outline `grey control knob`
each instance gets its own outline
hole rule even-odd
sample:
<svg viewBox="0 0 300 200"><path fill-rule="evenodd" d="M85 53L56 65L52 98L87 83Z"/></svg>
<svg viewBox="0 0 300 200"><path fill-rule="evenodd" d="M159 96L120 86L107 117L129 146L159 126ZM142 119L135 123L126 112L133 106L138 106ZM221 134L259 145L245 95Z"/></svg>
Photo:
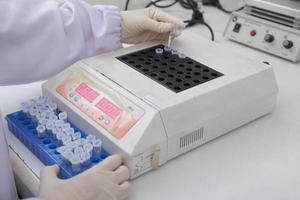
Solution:
<svg viewBox="0 0 300 200"><path fill-rule="evenodd" d="M293 42L290 40L284 40L283 43L283 47L287 49L291 49L293 46Z"/></svg>
<svg viewBox="0 0 300 200"><path fill-rule="evenodd" d="M266 34L264 38L265 41L269 43L272 43L274 40L275 39L273 35L271 34Z"/></svg>

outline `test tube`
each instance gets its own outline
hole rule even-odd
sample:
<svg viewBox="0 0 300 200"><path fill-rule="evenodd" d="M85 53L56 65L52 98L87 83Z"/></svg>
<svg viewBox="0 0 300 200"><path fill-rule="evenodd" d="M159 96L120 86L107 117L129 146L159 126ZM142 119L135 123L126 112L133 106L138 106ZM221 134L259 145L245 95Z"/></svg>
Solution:
<svg viewBox="0 0 300 200"><path fill-rule="evenodd" d="M58 120L58 117L54 114L50 116L49 119L50 120L56 122L54 121Z"/></svg>
<svg viewBox="0 0 300 200"><path fill-rule="evenodd" d="M71 142L72 142L72 140L71 136L65 135L64 135L61 140L62 140L62 144L65 145L66 145Z"/></svg>
<svg viewBox="0 0 300 200"><path fill-rule="evenodd" d="M53 137L56 138L57 133L58 135L59 129L54 126L52 130Z"/></svg>
<svg viewBox="0 0 300 200"><path fill-rule="evenodd" d="M168 51L169 50L170 51L172 47L172 43L174 39L176 36L177 28L175 24L172 24L172 29L169 35L168 42L166 46Z"/></svg>
<svg viewBox="0 0 300 200"><path fill-rule="evenodd" d="M72 148L72 150L75 149L75 148L80 146L78 142L79 141L74 141L69 143L66 145L66 146L70 148Z"/></svg>
<svg viewBox="0 0 300 200"><path fill-rule="evenodd" d="M81 137L81 132L76 132L71 135L72 137L73 142L74 141L80 139Z"/></svg>
<svg viewBox="0 0 300 200"><path fill-rule="evenodd" d="M75 132L73 128L69 128L67 129L63 129L63 132L67 135L71 137L72 133L73 135L74 133Z"/></svg>
<svg viewBox="0 0 300 200"><path fill-rule="evenodd" d="M72 169L74 173L78 173L80 170L81 169L80 164L81 161L79 157L75 156L70 159L70 160L72 167Z"/></svg>
<svg viewBox="0 0 300 200"><path fill-rule="evenodd" d="M88 142L85 138L81 138L77 140L76 140L79 144L80 145L82 146L88 143Z"/></svg>
<svg viewBox="0 0 300 200"><path fill-rule="evenodd" d="M86 152L84 152L80 154L81 162L82 165L85 166L89 166L91 163L90 159L91 157L90 153Z"/></svg>
<svg viewBox="0 0 300 200"><path fill-rule="evenodd" d="M62 141L61 141L63 137L65 134L61 131L56 134L56 139L57 139L59 144L61 145L62 143Z"/></svg>
<svg viewBox="0 0 300 200"><path fill-rule="evenodd" d="M51 110L47 110L43 112L44 117L47 119L49 119L52 115L53 112Z"/></svg>
<svg viewBox="0 0 300 200"><path fill-rule="evenodd" d="M178 56L181 60L182 59L186 58L186 55L182 53L179 53Z"/></svg>
<svg viewBox="0 0 300 200"><path fill-rule="evenodd" d="M66 112L61 112L58 114L58 118L66 123L67 121L67 117L68 117Z"/></svg>
<svg viewBox="0 0 300 200"><path fill-rule="evenodd" d="M61 157L63 161L67 164L70 164L71 160L75 157L74 153L70 151L66 151L66 152L61 153Z"/></svg>
<svg viewBox="0 0 300 200"><path fill-rule="evenodd" d="M166 52L170 52L171 51L171 47L165 46L164 49Z"/></svg>
<svg viewBox="0 0 300 200"><path fill-rule="evenodd" d="M62 129L62 127L64 124L65 123L61 120L56 120L55 122L55 126L60 129Z"/></svg>
<svg viewBox="0 0 300 200"><path fill-rule="evenodd" d="M93 135L88 135L86 138L87 142L91 143L97 138Z"/></svg>
<svg viewBox="0 0 300 200"><path fill-rule="evenodd" d="M68 151L68 148L66 146L63 146L56 148L56 151L61 154L63 154Z"/></svg>
<svg viewBox="0 0 300 200"><path fill-rule="evenodd" d="M91 143L87 143L83 145L83 147L84 151L90 153L91 154L93 150L93 145Z"/></svg>
<svg viewBox="0 0 300 200"><path fill-rule="evenodd" d="M35 108L31 108L29 111L30 118L34 121L38 122L37 121L36 117L37 115L38 114L39 114L38 110Z"/></svg>
<svg viewBox="0 0 300 200"><path fill-rule="evenodd" d="M156 48L155 50L156 54L163 54L163 49L161 48Z"/></svg>
<svg viewBox="0 0 300 200"><path fill-rule="evenodd" d="M85 152L83 148L84 147L77 146L79 147L75 147L74 150L74 154L79 155L83 153L84 152Z"/></svg>
<svg viewBox="0 0 300 200"><path fill-rule="evenodd" d="M38 125L36 128L37 133L39 138L44 138L46 135L46 130L45 126L41 125Z"/></svg>
<svg viewBox="0 0 300 200"><path fill-rule="evenodd" d="M93 144L93 152L97 155L99 155L101 152L102 145L102 141L99 139L95 139L97 140L94 140L92 144Z"/></svg>
<svg viewBox="0 0 300 200"><path fill-rule="evenodd" d="M71 124L69 123L65 123L62 125L62 129L65 130L70 129L71 128ZM60 118L60 120L61 120L61 119Z"/></svg>
<svg viewBox="0 0 300 200"><path fill-rule="evenodd" d="M175 49L172 49L171 51L172 55L178 55L179 52Z"/></svg>
<svg viewBox="0 0 300 200"><path fill-rule="evenodd" d="M44 118L43 119L42 118L40 122L39 120L39 124L42 125L46 125L48 122L48 120Z"/></svg>
<svg viewBox="0 0 300 200"><path fill-rule="evenodd" d="M57 109L58 107L56 103L52 102L48 103L47 104L48 108L55 113L57 113Z"/></svg>
<svg viewBox="0 0 300 200"><path fill-rule="evenodd" d="M25 117L30 117L29 112L32 106L32 105L33 104L28 101L24 102L21 103L21 108L22 112L27 116Z"/></svg>
<svg viewBox="0 0 300 200"><path fill-rule="evenodd" d="M49 121L48 121L46 125L46 133L51 136L52 134L52 130L54 127L53 122Z"/></svg>

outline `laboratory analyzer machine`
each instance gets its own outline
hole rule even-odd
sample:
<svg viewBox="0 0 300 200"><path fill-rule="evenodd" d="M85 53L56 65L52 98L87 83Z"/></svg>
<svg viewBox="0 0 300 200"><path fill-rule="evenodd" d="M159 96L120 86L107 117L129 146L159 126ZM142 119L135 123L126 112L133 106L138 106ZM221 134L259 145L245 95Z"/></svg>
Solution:
<svg viewBox="0 0 300 200"><path fill-rule="evenodd" d="M43 84L43 94L55 101L60 109L68 113L68 119L79 128L85 132L96 136L102 140L102 146L111 154L118 153L124 155L125 163L131 170L131 178L136 177L165 163L169 160L243 125L271 112L275 107L278 90L272 67L259 61L252 60L246 57L235 54L221 45L213 43L186 31L182 36L173 42L172 50L163 45L151 42L126 48L113 52L86 59L76 63L50 80Z"/></svg>

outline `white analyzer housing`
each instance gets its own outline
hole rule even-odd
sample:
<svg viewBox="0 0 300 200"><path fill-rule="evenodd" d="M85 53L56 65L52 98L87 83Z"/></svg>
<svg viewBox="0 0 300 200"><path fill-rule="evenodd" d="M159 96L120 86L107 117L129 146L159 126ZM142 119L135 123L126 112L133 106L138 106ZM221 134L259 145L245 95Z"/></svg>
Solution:
<svg viewBox="0 0 300 200"><path fill-rule="evenodd" d="M118 153L124 155L125 163L131 170L131 178L136 177L165 163L169 160L262 116L272 111L276 103L278 90L272 67L266 64L232 53L226 48L188 32L184 32L182 36L174 41L174 48L191 58L223 74L224 75L180 92L175 92L141 73L118 59L117 57L157 45L151 42L122 49L110 53L89 58L76 63L44 84L43 93L56 101L60 109L68 112L70 121L88 133L98 135L103 141L103 147L111 153Z"/></svg>

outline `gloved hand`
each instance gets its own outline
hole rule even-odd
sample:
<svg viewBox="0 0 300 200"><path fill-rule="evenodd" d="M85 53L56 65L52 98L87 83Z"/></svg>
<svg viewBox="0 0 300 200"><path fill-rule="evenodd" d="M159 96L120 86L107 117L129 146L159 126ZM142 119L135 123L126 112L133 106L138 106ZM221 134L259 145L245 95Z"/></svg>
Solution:
<svg viewBox="0 0 300 200"><path fill-rule="evenodd" d="M147 41L158 40L163 41L167 40L168 36L172 29L172 23L176 25L177 29L177 34L178 36L185 27L184 22L179 19L168 14L158 9L152 8L143 9L130 11L121 11L121 42L134 44L143 42Z"/></svg>
<svg viewBox="0 0 300 200"><path fill-rule="evenodd" d="M70 179L63 180L56 177L59 169L57 165L49 167L45 167L42 171L41 175L40 194L40 199L43 200L111 200L119 200L124 199L128 196L130 187L130 183L127 181L129 177L129 172L128 168L122 165L122 159L120 155L115 155L109 157L103 161L99 164L84 172Z"/></svg>

